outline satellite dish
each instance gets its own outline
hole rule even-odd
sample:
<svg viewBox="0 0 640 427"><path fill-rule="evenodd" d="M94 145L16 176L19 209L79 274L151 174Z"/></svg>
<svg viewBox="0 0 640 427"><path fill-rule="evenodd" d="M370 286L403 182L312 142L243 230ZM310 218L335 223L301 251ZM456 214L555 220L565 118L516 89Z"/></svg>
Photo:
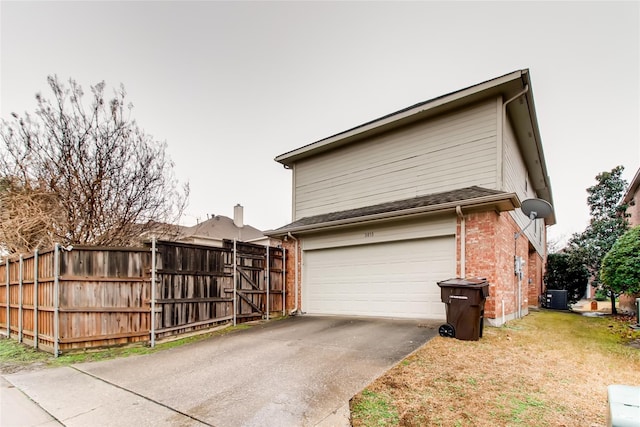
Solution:
<svg viewBox="0 0 640 427"><path fill-rule="evenodd" d="M532 220L539 218L546 218L550 216L553 212L553 208L550 203L542 199L533 198L522 201L521 206L521 210Z"/></svg>

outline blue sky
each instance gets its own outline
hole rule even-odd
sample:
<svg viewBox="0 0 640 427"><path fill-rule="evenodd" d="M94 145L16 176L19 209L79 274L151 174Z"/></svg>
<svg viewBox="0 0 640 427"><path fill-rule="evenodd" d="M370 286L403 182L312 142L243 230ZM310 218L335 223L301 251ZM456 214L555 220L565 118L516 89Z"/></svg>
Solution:
<svg viewBox="0 0 640 427"><path fill-rule="evenodd" d="M86 88L104 79L110 88L123 83L135 108L132 116L153 137L166 142L180 180L190 182L191 196L183 223L191 225L211 214L232 216L235 203L245 205L245 222L262 229L277 228L291 220L291 173L272 160L275 156L419 102L523 68L530 69L541 135L551 181L558 224L548 230L552 240L583 230L589 220L585 189L594 183L596 174L620 164L626 167L624 177L629 181L640 165L640 34L640 7L638 2L232 2L1 1L0 8L0 117L7 118L10 112L33 111L36 91L46 92L46 75L56 74L63 79L74 78Z"/></svg>

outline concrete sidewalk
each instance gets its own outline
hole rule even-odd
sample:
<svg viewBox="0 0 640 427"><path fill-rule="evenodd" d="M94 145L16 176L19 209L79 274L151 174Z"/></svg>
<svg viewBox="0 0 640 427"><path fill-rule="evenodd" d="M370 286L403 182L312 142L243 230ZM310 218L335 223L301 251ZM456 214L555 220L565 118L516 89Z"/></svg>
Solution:
<svg viewBox="0 0 640 427"><path fill-rule="evenodd" d="M406 320L307 317L303 316L255 326L250 329L153 354L8 375L2 383L1 425L12 426L180 426L349 426L348 400L373 380L436 335L438 324Z"/></svg>
<svg viewBox="0 0 640 427"><path fill-rule="evenodd" d="M33 427L37 426L46 427L58 427L63 425L20 390L10 383L4 378L0 376L0 426L13 427L23 426L28 427Z"/></svg>
<svg viewBox="0 0 640 427"><path fill-rule="evenodd" d="M173 424L188 426L195 425L207 425L202 423L193 423L170 410L126 391L90 377L70 367L50 369L25 374L9 376L10 380L2 380L8 387L6 397L3 383L1 426L8 426L87 426L99 424L104 425L121 425L154 426L157 419L164 419ZM41 407L37 402L44 402L51 412L56 413L56 418ZM77 408L91 408L85 412ZM102 420L109 420L105 424Z"/></svg>

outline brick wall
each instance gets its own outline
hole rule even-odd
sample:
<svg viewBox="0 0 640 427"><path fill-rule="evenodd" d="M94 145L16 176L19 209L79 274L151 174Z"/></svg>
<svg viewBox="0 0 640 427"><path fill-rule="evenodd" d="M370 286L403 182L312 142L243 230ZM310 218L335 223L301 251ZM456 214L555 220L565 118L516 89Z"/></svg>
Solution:
<svg viewBox="0 0 640 427"><path fill-rule="evenodd" d="M295 277L296 259L295 255L296 245L296 241L292 239L288 238L285 241L283 238L282 246L286 251L286 277L285 286L286 294L285 303L287 312L295 308ZM298 247L298 266L297 264L299 279L299 284L301 280L301 267L302 261L300 244ZM301 295L300 288L298 288L298 303L297 307L300 308L301 300Z"/></svg>
<svg viewBox="0 0 640 427"><path fill-rule="evenodd" d="M521 315L527 314L529 305L536 306L541 288L543 263L540 256L534 251L530 253L528 239L523 235L515 240L515 234L519 228L509 213L491 212L472 213L465 216L466 225L465 272L465 277L486 277L490 284L490 295L485 304L485 317L490 324L499 325L509 320L517 317L518 278L514 273L514 253L526 260L525 271L521 284ZM458 237L458 255L460 251L459 238Z"/></svg>
<svg viewBox="0 0 640 427"><path fill-rule="evenodd" d="M640 189L634 193L632 201L629 205L626 212L630 216L628 218L630 226L640 225Z"/></svg>
<svg viewBox="0 0 640 427"><path fill-rule="evenodd" d="M539 297L542 293L543 285L542 277L543 279L544 266L546 262L542 258L534 249L530 249L529 253L528 266L528 306L539 306Z"/></svg>

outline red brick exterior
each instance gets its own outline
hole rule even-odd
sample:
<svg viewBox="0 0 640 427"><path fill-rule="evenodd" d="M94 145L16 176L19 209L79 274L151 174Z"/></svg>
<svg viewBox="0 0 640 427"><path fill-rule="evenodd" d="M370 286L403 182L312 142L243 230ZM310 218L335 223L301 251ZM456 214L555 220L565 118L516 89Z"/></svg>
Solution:
<svg viewBox="0 0 640 427"><path fill-rule="evenodd" d="M529 252L528 267L528 275L527 279L528 285L528 307L537 306L541 305L539 299L543 292L543 281L544 267L546 264L546 259L543 259L534 249L530 248Z"/></svg>
<svg viewBox="0 0 640 427"><path fill-rule="evenodd" d="M472 213L465 215L466 238L465 243L465 272L461 271L460 245L461 233L461 220L458 219L457 247L458 267L458 275L468 277L486 277L490 285L490 295L485 304L485 317L489 323L498 325L517 316L518 278L514 272L514 259L516 255L524 258L526 263L521 285L521 315L527 314L529 306L537 306L542 287L543 259L535 250L531 249L526 236L522 235L515 239L515 233L520 230L508 212L490 212Z"/></svg>
<svg viewBox="0 0 640 427"><path fill-rule="evenodd" d="M639 189L635 191L632 195L629 205L626 212L629 216L628 219L630 226L640 225L640 186Z"/></svg>
<svg viewBox="0 0 640 427"><path fill-rule="evenodd" d="M283 249L286 251L286 270L285 291L286 293L285 304L287 312L301 307L301 290L299 286L298 291L298 305L295 304L295 279L296 259L295 252L297 247L298 251L298 275L299 279L298 283L301 283L301 276L302 254L300 246L296 241L290 238L284 238L282 244Z"/></svg>

